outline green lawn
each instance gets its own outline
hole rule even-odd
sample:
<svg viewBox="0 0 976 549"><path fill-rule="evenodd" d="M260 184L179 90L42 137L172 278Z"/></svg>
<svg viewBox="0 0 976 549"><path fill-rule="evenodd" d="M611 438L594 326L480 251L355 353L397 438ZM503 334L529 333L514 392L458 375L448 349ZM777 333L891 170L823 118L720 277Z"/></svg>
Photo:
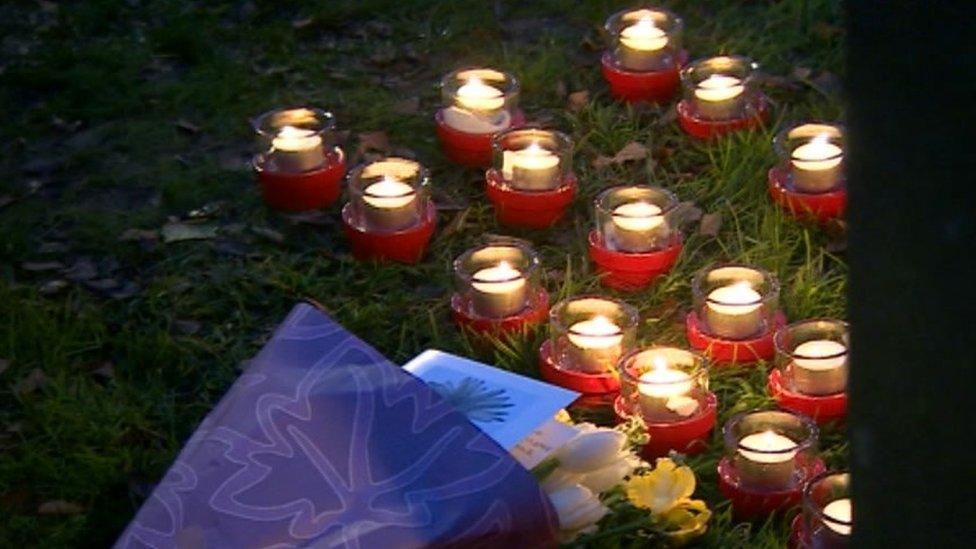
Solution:
<svg viewBox="0 0 976 549"><path fill-rule="evenodd" d="M701 235L693 224L679 266L656 287L624 298L642 311L641 341L683 343L682 314L690 304L690 276L711 261L752 261L777 273L783 282L782 302L789 317L844 316L846 273L838 235L791 221L770 204L765 192L765 172L774 161L770 136L784 121L842 116L836 85L843 55L839 7L825 0L666 2L686 20L685 43L694 58L721 52L751 55L766 68L765 89L776 104L770 128L701 145L681 133L669 108L631 108L611 101L598 69L599 27L606 16L627 4L604 1L541 0L533 3L470 1L185 2L174 0L96 0L73 3L13 1L0 5L0 104L4 115L0 195L0 546L104 546L113 542L196 426L296 301L313 298L350 330L398 362L432 346L536 376L537 334L488 354L474 352L449 321L450 260L488 233L513 234L531 240L544 257L544 283L555 298L600 289L584 249L592 196L607 185L649 181L722 218L718 236ZM289 218L265 209L245 161L253 142L246 120L275 106L305 103L331 109L348 135L347 152L357 151L360 133L384 131L394 152L412 151L431 171L441 219L428 258L415 267L354 262L337 223L338 206L316 216ZM436 142L432 114L440 102L436 82L457 65L488 64L514 72L523 82L522 104L531 118L567 131L576 141L576 169L582 188L567 219L549 231L519 232L497 226L482 190L482 174L447 164ZM714 466L721 451L717 437L709 454L689 460L699 477L698 493L717 512L703 545L717 547L770 547L783 545L787 522L782 518L755 525L734 523L716 488ZM764 368L712 376L720 401L720 423L736 412L767 405ZM165 244L155 232L171 217L195 217L218 229L216 239ZM624 513L606 519L598 547L640 546L640 528ZM632 140L646 145L652 153L647 160L597 169L593 160L613 154ZM847 447L843 433L827 429L821 447L830 466L845 466ZM577 113L566 110L567 93L588 89L591 101Z"/></svg>

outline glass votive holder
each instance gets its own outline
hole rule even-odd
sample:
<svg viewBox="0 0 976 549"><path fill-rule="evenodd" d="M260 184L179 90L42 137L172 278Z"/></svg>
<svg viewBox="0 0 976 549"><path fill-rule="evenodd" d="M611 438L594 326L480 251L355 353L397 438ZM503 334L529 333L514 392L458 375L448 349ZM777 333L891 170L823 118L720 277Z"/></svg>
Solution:
<svg viewBox="0 0 976 549"><path fill-rule="evenodd" d="M621 301L598 296L588 295L566 299L556 304L550 312L550 337L553 360L559 368L589 374L610 374L616 376L618 360L635 345L638 314L635 308Z"/></svg>
<svg viewBox="0 0 976 549"><path fill-rule="evenodd" d="M350 221L355 227L368 232L392 232L404 230L418 225L427 213L429 201L429 178L427 170L419 163L409 159L394 157L389 157L366 164L351 174L349 184L351 216Z"/></svg>
<svg viewBox="0 0 976 549"><path fill-rule="evenodd" d="M264 170L275 172L298 173L313 171L324 167L328 161L329 141L336 122L332 114L316 108L300 107L277 109L264 113L252 121L252 126L258 137L259 154L263 156L262 166Z"/></svg>
<svg viewBox="0 0 976 549"><path fill-rule="evenodd" d="M460 307L467 316L494 319L498 319L515 316L524 311L538 292L538 275L539 259L535 251L525 243L514 240L504 240L484 244L468 250L456 259L453 263L457 292L461 299Z"/></svg>
<svg viewBox="0 0 976 549"><path fill-rule="evenodd" d="M451 72L442 79L441 84L443 107L440 114L447 125L456 130L471 134L490 134L512 127L513 115L517 109L519 92L519 84L515 77L509 73L487 68L468 68Z"/></svg>
<svg viewBox="0 0 976 549"><path fill-rule="evenodd" d="M850 490L850 474L846 472L829 471L815 477L809 481L804 489L802 502L804 531L802 537L806 547L813 549L841 549L849 547L853 523L853 511Z"/></svg>
<svg viewBox="0 0 976 549"><path fill-rule="evenodd" d="M774 149L779 157L782 165L789 174L793 189L799 192L812 194L829 192L842 184L844 180L843 165L845 142L843 126L835 124L810 122L791 126L778 133L774 140Z"/></svg>
<svg viewBox="0 0 976 549"><path fill-rule="evenodd" d="M727 458L731 464L736 483L741 489L751 492L782 492L798 490L809 477L808 464L814 461L819 431L813 421L804 416L783 411L755 411L736 415L723 426L723 435Z"/></svg>
<svg viewBox="0 0 976 549"><path fill-rule="evenodd" d="M848 362L848 354L850 343L848 323L839 320L825 319L812 319L797 322L779 329L775 334L776 360L780 375L781 383L790 391L804 395L824 396L846 392L849 367Z"/></svg>
<svg viewBox="0 0 976 549"><path fill-rule="evenodd" d="M745 56L718 56L696 61L683 69L681 75L686 101L691 107L691 114L698 118L717 121L752 118L758 115L757 108L758 93L755 87L755 74L759 65Z"/></svg>
<svg viewBox="0 0 976 549"><path fill-rule="evenodd" d="M605 29L610 39L610 46L609 50L611 61L619 68L627 71L640 72L670 70L678 66L684 24L682 19L670 11L660 8L642 8L620 11L610 16L605 23Z"/></svg>
<svg viewBox="0 0 976 549"><path fill-rule="evenodd" d="M780 286L774 275L758 267L741 264L727 264L701 270L692 280L693 306L703 331L710 336L726 340L743 340L755 338L772 330L777 312Z"/></svg>
<svg viewBox="0 0 976 549"><path fill-rule="evenodd" d="M623 253L645 253L665 248L671 245L677 233L679 222L676 215L679 202L676 196L667 190L649 186L635 185L610 187L599 194L594 202L596 230L601 241L606 248Z"/></svg>
<svg viewBox="0 0 976 549"><path fill-rule="evenodd" d="M632 352L619 361L621 380L621 404L630 415L639 415L648 423L671 423L682 422L704 411L708 405L708 376L706 359L698 353L673 347L655 346Z"/></svg>
<svg viewBox="0 0 976 549"><path fill-rule="evenodd" d="M499 174L506 185L520 191L550 191L561 187L572 171L572 160L573 144L569 136L561 132L537 128L519 128L507 130L496 135L492 141L494 171Z"/></svg>

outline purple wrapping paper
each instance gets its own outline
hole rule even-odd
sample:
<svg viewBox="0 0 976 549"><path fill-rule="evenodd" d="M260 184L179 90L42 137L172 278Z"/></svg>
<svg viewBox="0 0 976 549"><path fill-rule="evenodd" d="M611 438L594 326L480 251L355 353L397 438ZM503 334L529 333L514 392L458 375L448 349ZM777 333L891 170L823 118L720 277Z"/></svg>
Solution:
<svg viewBox="0 0 976 549"><path fill-rule="evenodd" d="M115 545L119 548L154 547L300 547L395 548L418 547L543 547L553 545L558 534L557 519L546 495L528 472L507 453L425 385L396 366L313 307L302 303L295 307L267 345L196 430L170 469Z"/></svg>

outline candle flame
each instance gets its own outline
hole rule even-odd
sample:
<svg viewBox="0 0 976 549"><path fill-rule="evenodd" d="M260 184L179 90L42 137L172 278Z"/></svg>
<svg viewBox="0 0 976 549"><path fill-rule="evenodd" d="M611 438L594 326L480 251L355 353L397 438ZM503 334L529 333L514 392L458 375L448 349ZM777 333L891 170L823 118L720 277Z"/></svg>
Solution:
<svg viewBox="0 0 976 549"><path fill-rule="evenodd" d="M605 336L616 335L620 333L620 327L604 315L595 315L586 325L586 335L599 336Z"/></svg>
<svg viewBox="0 0 976 549"><path fill-rule="evenodd" d="M653 355L652 362L655 370L660 371L669 369L668 361L662 354Z"/></svg>
<svg viewBox="0 0 976 549"><path fill-rule="evenodd" d="M822 133L817 135L810 140L810 144L817 145L822 145L830 143L830 134Z"/></svg>
<svg viewBox="0 0 976 549"><path fill-rule="evenodd" d="M278 137L285 138L292 138L307 137L316 133L307 129L299 128L289 125L284 125L278 132Z"/></svg>

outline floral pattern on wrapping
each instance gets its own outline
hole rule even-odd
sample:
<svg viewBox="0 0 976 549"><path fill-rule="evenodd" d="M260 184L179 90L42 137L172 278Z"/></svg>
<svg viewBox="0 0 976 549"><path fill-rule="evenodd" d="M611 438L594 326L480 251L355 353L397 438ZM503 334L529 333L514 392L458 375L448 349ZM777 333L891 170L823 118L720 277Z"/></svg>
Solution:
<svg viewBox="0 0 976 549"><path fill-rule="evenodd" d="M556 536L553 511L536 483L510 456L431 390L396 367L312 307L299 304L259 356L191 437L179 458L117 543L117 547L177 547L191 545L211 547L348 547L490 546L505 544L514 547L547 545Z"/></svg>

